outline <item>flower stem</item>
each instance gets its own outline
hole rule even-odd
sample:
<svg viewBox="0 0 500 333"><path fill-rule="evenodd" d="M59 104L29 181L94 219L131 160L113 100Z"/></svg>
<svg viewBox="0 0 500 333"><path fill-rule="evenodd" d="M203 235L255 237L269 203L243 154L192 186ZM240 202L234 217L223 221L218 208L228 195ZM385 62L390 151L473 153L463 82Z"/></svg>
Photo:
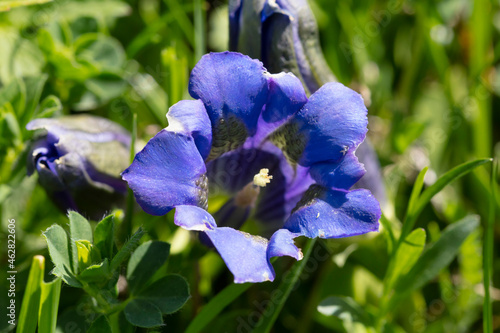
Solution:
<svg viewBox="0 0 500 333"><path fill-rule="evenodd" d="M316 239L309 239L305 247L304 256L302 260L296 263L284 278L278 289L282 296L277 299L277 304L270 304L264 313L261 322L255 327L254 332L265 333L269 332L273 326L276 320L291 292L294 288L310 256L315 243L316 243Z"/></svg>

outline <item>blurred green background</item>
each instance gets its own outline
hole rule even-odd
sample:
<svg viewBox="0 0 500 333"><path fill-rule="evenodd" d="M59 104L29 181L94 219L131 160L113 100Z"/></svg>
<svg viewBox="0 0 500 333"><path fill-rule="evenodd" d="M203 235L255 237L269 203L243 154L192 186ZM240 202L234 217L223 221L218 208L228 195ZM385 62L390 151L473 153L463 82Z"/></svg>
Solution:
<svg viewBox="0 0 500 333"><path fill-rule="evenodd" d="M145 142L166 125L165 113L171 105L188 96L187 85L190 70L205 52L228 50L228 1L181 0L80 1L56 0L48 3L0 11L0 210L1 220L0 245L0 309L6 309L6 234L8 219L15 218L17 223L16 260L19 304L33 254L41 254L50 260L41 232L54 223L66 226L67 218L56 209L33 177L26 177L26 148L32 136L24 127L33 117L48 117L85 112L109 118L132 130L133 114L137 115L138 139ZM413 185L420 170L429 166L424 182L427 187L452 167L476 158L499 157L500 150L500 1L477 0L411 1L352 1L308 0L317 20L325 58L339 80L362 94L369 109L369 136L380 159L389 200L382 211L397 234L405 216ZM500 216L500 195L492 199L490 162L443 189L425 208L415 226L425 228L428 243L436 241L446 226L470 214L479 214L482 225L469 235L451 264L423 287L407 296L383 318L386 331L427 332L483 332L483 248L485 227L493 212ZM318 311L317 305L329 296L349 296L369 315L376 313L382 298L383 280L390 257L386 231L363 237L320 241L275 324L274 332L374 331L353 315L330 316ZM181 274L188 279L192 297L182 310L165 318L166 326L159 331L182 332L204 305L233 280L219 256L208 251L187 233L174 227L171 214L164 217L149 216L137 209L133 219L134 229L143 224L150 231L147 237L171 242L172 254L162 271ZM294 262L287 258L275 262L278 277L275 282L254 285L239 297L207 326L206 332L249 332L285 273ZM59 312L58 329L62 332L84 332L92 314L87 296L79 289L63 286ZM493 300L493 328L500 328L500 290L493 288L490 294ZM499 286L500 261L497 250L492 258L493 286ZM492 236L495 242L500 239L500 230L496 222ZM0 329L8 328L1 311ZM0 10L6 9L7 2L0 0Z"/></svg>

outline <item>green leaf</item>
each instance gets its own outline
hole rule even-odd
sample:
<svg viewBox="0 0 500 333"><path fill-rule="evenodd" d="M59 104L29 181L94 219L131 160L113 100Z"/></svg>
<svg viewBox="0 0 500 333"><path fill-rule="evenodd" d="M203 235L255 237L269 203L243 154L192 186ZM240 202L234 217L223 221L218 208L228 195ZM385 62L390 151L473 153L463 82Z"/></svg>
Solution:
<svg viewBox="0 0 500 333"><path fill-rule="evenodd" d="M49 118L58 113L63 109L61 102L57 97L53 95L49 95L41 102L39 107L37 111L34 116L37 118Z"/></svg>
<svg viewBox="0 0 500 333"><path fill-rule="evenodd" d="M426 174L428 170L428 167L424 167L420 172L417 177L414 184L408 204L408 213L406 214L412 214L423 187L424 183L424 179Z"/></svg>
<svg viewBox="0 0 500 333"><path fill-rule="evenodd" d="M395 255L394 263L394 267L388 271L385 284L385 289L390 289L398 278L403 275L407 274L416 262L424 248L426 239L426 233L424 229L416 229L406 237L399 247Z"/></svg>
<svg viewBox="0 0 500 333"><path fill-rule="evenodd" d="M58 278L48 283L43 282L41 288L41 295L40 310L38 318L38 333L51 333L55 332L56 328L58 309L60 296L61 286L61 279Z"/></svg>
<svg viewBox="0 0 500 333"><path fill-rule="evenodd" d="M43 89L48 78L48 75L44 74L34 77L28 77L24 79L24 81L26 88L26 104L25 109L23 113L21 123L23 127L31 120L35 112L37 106L39 102Z"/></svg>
<svg viewBox="0 0 500 333"><path fill-rule="evenodd" d="M326 316L335 316L341 319L345 323L351 324L354 322L359 322L368 327L373 325L371 318L359 304L353 299L349 297L337 296L330 296L322 301L318 306L317 309L320 313Z"/></svg>
<svg viewBox="0 0 500 333"><path fill-rule="evenodd" d="M189 291L189 287L186 280L181 275L167 275L153 283L137 295L137 299L141 299L146 300L156 305L163 314L170 314L175 312L181 308L190 297Z"/></svg>
<svg viewBox="0 0 500 333"><path fill-rule="evenodd" d="M129 257L132 252L136 249L139 244L140 240L145 233L141 226L129 240L120 250L112 260L110 264L110 271L112 272L116 270L121 264L125 260Z"/></svg>
<svg viewBox="0 0 500 333"><path fill-rule="evenodd" d="M45 257L37 255L33 258L25 291L21 305L17 329L17 332L22 333L30 333L36 331L37 323L41 294L41 286L43 281L45 264Z"/></svg>
<svg viewBox="0 0 500 333"><path fill-rule="evenodd" d="M8 1L0 1L0 12L4 11L8 11L13 8L27 6L38 4L42 4L47 3L53 1L51 0L12 0Z"/></svg>
<svg viewBox="0 0 500 333"><path fill-rule="evenodd" d="M133 325L146 328L150 328L159 326L163 324L162 314L160 310L157 306L152 303L148 301L138 299L134 299L128 303L124 310L125 315L127 320Z"/></svg>
<svg viewBox="0 0 500 333"><path fill-rule="evenodd" d="M93 238L92 229L90 224L87 219L75 211L68 211L68 215L70 227L70 235L72 240L85 240L91 243L93 242Z"/></svg>
<svg viewBox="0 0 500 333"><path fill-rule="evenodd" d="M388 253L392 253L392 251L396 245L396 239L394 234L393 227L391 223L387 217L382 213L380 220L380 222L383 227L383 231L386 236L387 242L387 247Z"/></svg>
<svg viewBox="0 0 500 333"><path fill-rule="evenodd" d="M107 281L110 275L109 262L106 257L102 263L89 266L78 275L79 280L84 281L89 283Z"/></svg>
<svg viewBox="0 0 500 333"><path fill-rule="evenodd" d="M100 73L105 72L115 72L120 71L124 64L125 60L125 52L122 47L122 46L116 39L102 34L91 33L87 33L80 36L74 43L76 61L83 63L93 64Z"/></svg>
<svg viewBox="0 0 500 333"><path fill-rule="evenodd" d="M66 233L63 228L58 225L53 225L46 230L42 235L46 238L48 248L51 259L55 265L55 269L53 270L53 274L60 277L68 284L75 287L81 287L81 285L74 277L74 272L76 268L73 271L71 253L69 247L69 241Z"/></svg>
<svg viewBox="0 0 500 333"><path fill-rule="evenodd" d="M127 269L127 279L130 290L132 294L136 294L139 290L145 286L147 282L154 274L166 261L169 255L170 245L167 243L159 241L150 241L143 244L136 249L130 258Z"/></svg>
<svg viewBox="0 0 500 333"><path fill-rule="evenodd" d="M443 188L455 180L466 174L479 166L492 161L492 159L480 159L462 164L454 168L443 175L432 185L425 190L418 199L407 216L403 225L403 230L402 235L403 237L412 230L418 216L427 204L429 203L433 196L440 192ZM400 238L401 240L405 238Z"/></svg>
<svg viewBox="0 0 500 333"><path fill-rule="evenodd" d="M104 316L100 316L95 320L87 331L87 333L112 333L111 327L109 322L107 318Z"/></svg>
<svg viewBox="0 0 500 333"><path fill-rule="evenodd" d="M23 142L23 138L21 128L16 117L14 113L13 107L11 103L7 103L2 107L0 107L0 115L2 115L10 131L15 139L17 140L16 144L19 144Z"/></svg>
<svg viewBox="0 0 500 333"><path fill-rule="evenodd" d="M154 78L148 74L144 74L138 73L128 80L135 92L142 98L153 114L156 118L159 124L163 126L167 126L166 114L165 110L168 104L168 97L165 92L158 84Z"/></svg>
<svg viewBox="0 0 500 333"><path fill-rule="evenodd" d="M99 222L96 227L94 233L94 245L96 249L100 252L102 258L107 258L111 259L113 255L114 241L114 215L109 215Z"/></svg>
<svg viewBox="0 0 500 333"><path fill-rule="evenodd" d="M106 19L124 16L130 14L131 10L130 6L128 4L121 1L111 0L105 1L89 1L81 2L75 1L58 3L59 6L57 11L58 17L64 17L65 20L72 21L82 17L90 17L95 18L98 22L103 21Z"/></svg>
<svg viewBox="0 0 500 333"><path fill-rule="evenodd" d="M479 224L479 216L468 216L463 219L450 225L443 231L442 235L437 242L428 247L410 271L399 280L395 287L395 293L398 295L406 294L422 287L439 273L440 270L449 265L459 250L461 245L467 237Z"/></svg>
<svg viewBox="0 0 500 333"><path fill-rule="evenodd" d="M281 297L275 303L268 306L265 311L267 315L262 319L261 323L253 332L264 332L266 333L270 331L290 294L308 260L314 246L316 239L309 239L304 252L304 256L302 260L298 262L296 262L289 272L286 274L290 274L290 278L284 278L278 289L280 292Z"/></svg>

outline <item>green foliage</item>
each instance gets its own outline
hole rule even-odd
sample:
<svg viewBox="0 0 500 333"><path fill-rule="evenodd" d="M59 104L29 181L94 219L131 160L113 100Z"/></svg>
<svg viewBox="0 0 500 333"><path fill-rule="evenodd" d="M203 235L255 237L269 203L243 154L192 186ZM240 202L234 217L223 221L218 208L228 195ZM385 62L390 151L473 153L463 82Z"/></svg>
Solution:
<svg viewBox="0 0 500 333"><path fill-rule="evenodd" d="M464 241L471 232L479 226L479 220L477 216L470 216L447 227L443 232L438 241L428 247L422 255L415 263L407 273L401 276L394 289L395 294L399 298L403 297L408 293L422 287L438 274L440 270L449 265L452 260L456 255Z"/></svg>
<svg viewBox="0 0 500 333"><path fill-rule="evenodd" d="M41 256L35 256L32 262L27 283L27 285L23 299L22 306L19 316L19 322L17 330L18 332L27 333L35 332L37 327L39 307L40 307L41 289L43 279L45 259Z"/></svg>
<svg viewBox="0 0 500 333"><path fill-rule="evenodd" d="M100 316L92 323L90 327L87 331L87 333L110 333L112 332L110 324L106 316Z"/></svg>
<svg viewBox="0 0 500 333"><path fill-rule="evenodd" d="M353 299L349 297L340 297L330 296L322 301L318 306L318 311L325 316L335 316L341 319L344 325L348 331L353 331L360 328L355 328L355 323L360 323L364 327L373 327L373 318Z"/></svg>
<svg viewBox="0 0 500 333"><path fill-rule="evenodd" d="M44 233L52 260L56 266L53 273L71 286L81 288L96 300L97 305L94 311L103 315L92 324L91 330L103 329L108 332L104 323L108 323L107 316L118 311L123 311L128 321L135 326L144 327L153 327L163 325L163 315L173 313L180 309L190 297L188 283L179 275L168 275L156 280L152 279L154 275L168 260L170 244L159 241L148 241L139 246L139 242L145 233L140 227L114 256L114 220L112 215L106 217L97 224L93 233L90 222L77 212L71 211L68 214L70 230L68 235L62 227L54 224ZM116 286L121 265L128 258L126 279L129 293L128 298L121 302L117 299ZM56 287L42 286L42 298L58 299L59 295L53 291ZM47 333L55 328L55 319L45 322ZM57 313L57 308L43 308L46 317Z"/></svg>
<svg viewBox="0 0 500 333"><path fill-rule="evenodd" d="M146 283L152 275L154 275L167 259L169 255L170 245L166 243L158 241L151 241L143 244L136 249L129 260L127 268L127 275L126 275L130 290L133 295L137 293L142 289L144 289Z"/></svg>
<svg viewBox="0 0 500 333"><path fill-rule="evenodd" d="M55 331L56 327L61 287L61 281L60 277L50 282L44 282L45 262L45 258L41 256L34 256L28 278L27 287L23 299L22 306L20 311L19 322L17 332L26 333L37 331L43 333L50 333Z"/></svg>
<svg viewBox="0 0 500 333"><path fill-rule="evenodd" d="M498 171L485 167L492 157L498 160L499 118L495 111L500 103L500 25L497 21L500 3L492 1L352 1L308 0L315 16L326 61L340 82L363 94L369 111L369 137L380 159L387 192L379 234L317 242L307 262L275 261L276 282L255 285L233 284L222 260L172 223L173 214L157 218L139 211L130 192L126 213L117 211L96 223L70 211L69 220L56 209L34 176L26 177L26 162L33 136L25 127L30 120L85 112L110 118L134 132L133 156L155 132L168 125L165 114L174 103L190 97L187 90L190 70L204 52L227 50L227 2L195 0L85 1L0 0L0 213L3 222L16 218L16 283L19 314L17 332L47 331L134 332L134 326L155 327L154 331L195 332L215 331L332 332L445 332L492 331L499 312L495 299L498 282L498 217L500 210ZM0 307L6 309L5 270L0 273ZM56 280L44 283L44 262L40 254L46 256ZM270 302L273 292L286 292L279 302ZM0 244L6 244L5 229L0 227ZM1 321L0 332L14 329ZM209 202L210 210L221 205L214 199ZM59 294L61 279L68 286ZM304 240L297 238L297 245L304 249ZM0 259L6 259L2 245Z"/></svg>

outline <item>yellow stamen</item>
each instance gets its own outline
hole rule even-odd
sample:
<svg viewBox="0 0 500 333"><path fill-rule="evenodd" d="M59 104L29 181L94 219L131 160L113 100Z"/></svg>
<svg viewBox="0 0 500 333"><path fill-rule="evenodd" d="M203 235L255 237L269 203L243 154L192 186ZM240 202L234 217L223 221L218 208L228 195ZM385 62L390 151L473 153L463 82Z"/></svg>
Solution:
<svg viewBox="0 0 500 333"><path fill-rule="evenodd" d="M269 169L265 168L262 168L259 173L255 175L253 180L253 184L261 187L265 187L270 182L273 177L272 175L269 175Z"/></svg>

